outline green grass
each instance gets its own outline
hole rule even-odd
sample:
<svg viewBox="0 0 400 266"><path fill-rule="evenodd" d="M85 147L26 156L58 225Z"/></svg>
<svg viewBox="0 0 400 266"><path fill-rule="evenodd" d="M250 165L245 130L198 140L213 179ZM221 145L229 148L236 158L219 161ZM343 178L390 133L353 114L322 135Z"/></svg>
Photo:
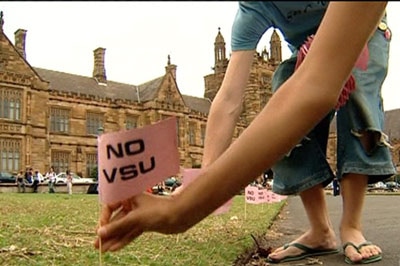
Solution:
<svg viewBox="0 0 400 266"><path fill-rule="evenodd" d="M230 212L220 215L211 215L185 233L177 235L164 235L156 233L146 233L118 252L102 254L99 258L99 252L92 246L95 238L95 229L99 213L98 195L76 194L72 195L60 194L0 193L0 265L12 266L33 265L43 266L54 265L100 265L100 257L103 266L114 265L183 265L187 266L204 265L231 265L240 254L253 245L251 234L256 236L265 233L284 203L264 204L257 205L245 204L243 196L235 196Z"/></svg>

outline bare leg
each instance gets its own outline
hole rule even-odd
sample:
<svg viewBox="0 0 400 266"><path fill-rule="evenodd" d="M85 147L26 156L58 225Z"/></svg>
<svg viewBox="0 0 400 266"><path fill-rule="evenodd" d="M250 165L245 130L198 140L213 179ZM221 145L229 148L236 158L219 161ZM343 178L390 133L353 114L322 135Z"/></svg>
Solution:
<svg viewBox="0 0 400 266"><path fill-rule="evenodd" d="M331 248L336 248L336 238L329 216L325 200L325 193L322 185L318 185L300 193L301 198L310 224L310 229L291 243L296 242L311 248L322 248L326 249ZM279 260L287 256L293 256L301 254L303 251L295 247L291 246L285 249L282 246L269 255L270 259Z"/></svg>
<svg viewBox="0 0 400 266"><path fill-rule="evenodd" d="M340 183L343 202L343 214L340 227L340 234L342 243L351 242L357 246L366 241L362 233L361 219L365 196L365 192L367 185L367 176L355 174L348 174L343 177ZM344 251L345 255L354 262L360 261L364 258L368 258L381 253L381 249L375 245L367 246L360 249L361 255L353 246L348 246Z"/></svg>

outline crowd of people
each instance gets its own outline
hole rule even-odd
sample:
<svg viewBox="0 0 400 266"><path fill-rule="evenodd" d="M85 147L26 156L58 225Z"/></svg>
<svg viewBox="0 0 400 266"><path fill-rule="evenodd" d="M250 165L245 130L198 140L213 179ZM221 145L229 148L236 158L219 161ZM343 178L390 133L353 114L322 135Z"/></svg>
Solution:
<svg viewBox="0 0 400 266"><path fill-rule="evenodd" d="M18 187L18 193L26 193L26 187L33 187L33 193L38 193L38 188L41 183L47 182L48 186L48 193L55 193L55 189L56 177L57 175L52 166L43 176L38 170L33 170L33 168L29 167L24 171L20 170L16 177L16 183ZM67 176L66 181L68 194L72 194L72 177L71 173L68 169L66 172Z"/></svg>
<svg viewBox="0 0 400 266"><path fill-rule="evenodd" d="M22 169L17 175L16 178L16 183L18 187L18 192L22 192L23 194L26 190L26 187L29 186L33 188L33 192L36 193L38 192L38 187L40 183L44 181L44 177L40 174L38 170L33 171L33 168L26 168L26 169L25 173Z"/></svg>

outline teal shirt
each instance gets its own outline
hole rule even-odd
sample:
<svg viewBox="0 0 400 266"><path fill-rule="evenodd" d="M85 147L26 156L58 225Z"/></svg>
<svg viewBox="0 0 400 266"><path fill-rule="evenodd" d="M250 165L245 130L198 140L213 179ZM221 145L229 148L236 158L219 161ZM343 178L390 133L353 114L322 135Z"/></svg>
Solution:
<svg viewBox="0 0 400 266"><path fill-rule="evenodd" d="M262 36L269 28L273 27L279 29L283 35L286 42L295 47L299 47L306 39L310 35L315 33L322 19L329 2L321 1L317 1L313 2L309 1L276 2L266 1L239 1L239 7L232 28L232 34L231 45L232 51L239 50L252 50L256 48L259 41Z"/></svg>

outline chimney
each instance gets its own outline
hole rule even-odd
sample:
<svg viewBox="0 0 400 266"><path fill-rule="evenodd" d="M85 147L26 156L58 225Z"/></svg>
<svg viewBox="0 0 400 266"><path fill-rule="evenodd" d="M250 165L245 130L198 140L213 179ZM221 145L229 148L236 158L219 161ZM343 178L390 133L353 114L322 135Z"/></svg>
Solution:
<svg viewBox="0 0 400 266"><path fill-rule="evenodd" d="M22 57L26 59L25 47L25 43L26 33L27 31L23 29L19 29L14 33L15 37L15 47Z"/></svg>
<svg viewBox="0 0 400 266"><path fill-rule="evenodd" d="M106 73L105 68L104 60L105 56L105 48L103 48L99 47L93 51L94 53L94 62L93 77L98 83L102 85L106 85L107 83Z"/></svg>
<svg viewBox="0 0 400 266"><path fill-rule="evenodd" d="M168 57L167 66L165 67L166 71L166 73L171 72L174 79L176 80L176 72L177 66L173 64L171 64L170 55L168 55Z"/></svg>

